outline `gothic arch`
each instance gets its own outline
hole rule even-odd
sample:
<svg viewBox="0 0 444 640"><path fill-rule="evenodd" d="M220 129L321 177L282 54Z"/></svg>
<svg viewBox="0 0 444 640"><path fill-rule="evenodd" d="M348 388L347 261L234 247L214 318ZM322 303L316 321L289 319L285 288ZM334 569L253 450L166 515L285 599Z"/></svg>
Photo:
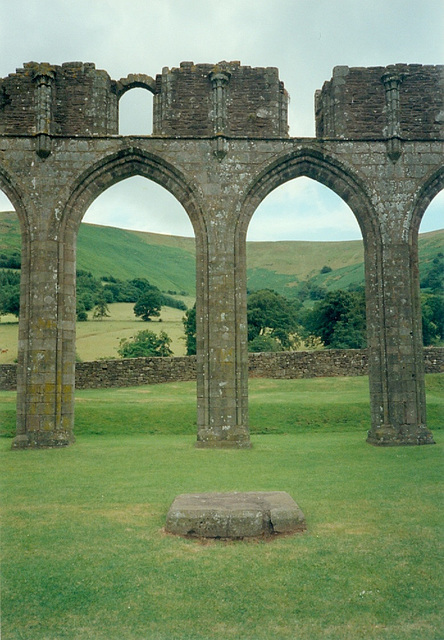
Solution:
<svg viewBox="0 0 444 640"><path fill-rule="evenodd" d="M248 225L257 207L269 193L281 185L295 178L303 176L308 177L328 187L347 203L358 220L365 243L372 236L376 238L379 234L379 225L368 195L363 183L353 171L331 156L322 153L315 149L309 147L288 153L276 159L261 172L251 185L247 193L242 206L242 215L239 227L240 235L246 235Z"/></svg>
<svg viewBox="0 0 444 640"><path fill-rule="evenodd" d="M0 188L7 196L13 205L18 217L21 229L22 239L29 237L29 225L25 207L23 203L22 191L18 185L4 168L0 166Z"/></svg>
<svg viewBox="0 0 444 640"><path fill-rule="evenodd" d="M30 239L31 235L28 215L23 200L22 191L18 185L4 168L0 166L0 187L7 196L13 205L19 221L21 234L21 262L22 260L21 280L22 304L27 304L27 299L29 295L30 263L31 258L30 245ZM21 323L24 323L24 314L21 314L22 319Z"/></svg>
<svg viewBox="0 0 444 640"><path fill-rule="evenodd" d="M384 282L383 261L383 248L381 228L366 187L357 174L334 157L312 148L307 147L282 155L267 166L251 184L243 201L238 233L236 237L236 250L238 263L244 267L245 279L242 283L239 278L237 297L238 302L237 313L239 319L246 318L246 300L239 288L246 285L246 235L249 223L258 205L271 191L288 181L301 176L309 177L330 188L349 205L359 223L363 237L365 253L365 270L367 319L372 321L367 323L367 340L370 353L370 388L372 393L388 388L388 377L384 364L387 360L386 344L383 338L384 308L379 302L383 297ZM388 407L382 401L380 409L384 415L388 415Z"/></svg>
<svg viewBox="0 0 444 640"><path fill-rule="evenodd" d="M410 228L410 240L415 240L417 238L422 218L427 208L433 199L440 191L444 189L444 165L436 171L434 171L424 183L420 189L412 210L412 214Z"/></svg>
<svg viewBox="0 0 444 640"><path fill-rule="evenodd" d="M62 216L61 225L62 230L70 227L76 232L89 205L106 189L124 179L138 175L148 178L166 189L181 203L188 215L193 226L197 243L201 242L204 236L205 224L197 187L172 165L163 159L136 147L128 147L104 158L89 168L77 178L71 190L71 194ZM54 219L55 228L58 224Z"/></svg>
<svg viewBox="0 0 444 640"><path fill-rule="evenodd" d="M414 311L413 316L413 322L416 328L416 334L422 348L422 327L421 306L418 245L419 237L419 230L422 218L427 208L433 199L444 187L444 165L431 174L424 182L420 189L417 197L413 204L408 232L408 243L411 248L410 266L411 298Z"/></svg>

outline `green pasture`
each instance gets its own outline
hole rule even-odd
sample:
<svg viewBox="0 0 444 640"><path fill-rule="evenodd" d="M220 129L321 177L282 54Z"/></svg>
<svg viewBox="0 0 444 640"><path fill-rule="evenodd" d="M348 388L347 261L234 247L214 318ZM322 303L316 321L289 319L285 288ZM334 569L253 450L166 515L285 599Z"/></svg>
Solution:
<svg viewBox="0 0 444 640"><path fill-rule="evenodd" d="M134 303L115 303L108 305L111 317L100 319L93 319L93 311L89 312L89 321L76 323L76 352L81 361L88 361L105 358L119 358L117 351L121 338L129 338L139 331L148 329L156 333L164 331L171 337L172 341L171 347L175 356L186 355L186 347L182 319L184 315L184 311L163 306L161 313L161 323L157 318L147 323L134 316L133 309ZM0 349L8 348L8 352L0 353L0 364L13 363L17 357L18 323L16 317L8 315L3 317L0 323ZM189 307L194 304L194 299L190 297L181 297Z"/></svg>
<svg viewBox="0 0 444 640"><path fill-rule="evenodd" d="M441 569L443 528L441 480L444 375L427 375L428 420L437 441L435 446L378 448L365 444L368 421L368 379L250 380L250 411L253 447L249 450L203 450L195 448L195 385L189 382L126 389L78 391L76 395L76 444L61 450L10 451L11 437L0 438L2 530L2 640L315 640L441 640L444 636ZM166 513L175 496L184 492L286 490L295 498L307 517L307 533L268 541L202 542L174 537L163 532ZM5 437L13 435L15 393L0 391L0 419Z"/></svg>
<svg viewBox="0 0 444 640"><path fill-rule="evenodd" d="M134 304L130 303L114 303L109 305L110 317L102 320L90 320L86 322L77 322L76 329L76 351L79 358L83 361L90 361L110 357L119 358L117 351L120 344L120 339L134 336L137 332L148 329L158 334L163 330L172 338L171 348L175 356L186 355L186 345L184 335L184 327L182 321L185 311L168 307L162 307L160 319L156 318L148 323L134 316L133 310ZM89 316L93 316L90 311Z"/></svg>

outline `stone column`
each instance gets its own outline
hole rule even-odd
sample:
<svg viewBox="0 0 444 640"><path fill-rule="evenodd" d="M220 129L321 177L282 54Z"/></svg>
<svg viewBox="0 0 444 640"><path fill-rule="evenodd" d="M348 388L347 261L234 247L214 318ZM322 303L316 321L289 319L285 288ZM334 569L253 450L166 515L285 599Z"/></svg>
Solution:
<svg viewBox="0 0 444 640"><path fill-rule="evenodd" d="M434 444L433 437L426 425L426 410L424 372L419 293L417 279L412 271L412 264L415 264L414 248L400 239L390 242L387 237L383 245L374 250L367 250L366 258L369 284L367 289L370 393L372 420L372 426L366 442L376 445L405 445Z"/></svg>
<svg viewBox="0 0 444 640"><path fill-rule="evenodd" d="M73 245L65 245L56 239L43 238L42 229L23 250L20 323L19 331L17 403L17 434L13 442L12 448L38 448L64 446L73 442L75 359L75 282Z"/></svg>
<svg viewBox="0 0 444 640"><path fill-rule="evenodd" d="M227 133L227 115L226 111L227 91L227 87L230 80L231 74L227 69L220 69L216 68L209 75L212 86L213 110L213 122L214 132L216 139L214 154L219 161L225 157L226 153L226 146L224 137Z"/></svg>
<svg viewBox="0 0 444 640"><path fill-rule="evenodd" d="M36 122L37 144L36 150L38 155L43 158L48 157L51 151L51 144L50 139L52 118L53 87L55 76L55 69L49 65L45 64L41 64L36 67L33 78L36 84Z"/></svg>
<svg viewBox="0 0 444 640"><path fill-rule="evenodd" d="M197 277L198 287L196 307L198 375L197 385L198 405L198 421L197 448L250 448L247 399L248 389L248 365L246 351L246 333L245 316L240 317L236 297L240 291L246 296L246 286L241 274L236 269L234 231L231 224L227 223L225 211L219 209L213 212L211 218L212 223L208 230L208 245L205 251L198 247L197 258Z"/></svg>
<svg viewBox="0 0 444 640"><path fill-rule="evenodd" d="M212 84L213 92L213 114L214 130L215 134L225 134L226 132L227 119L226 110L226 88L230 80L231 74L228 70L222 69L216 69L209 74L209 77Z"/></svg>
<svg viewBox="0 0 444 640"><path fill-rule="evenodd" d="M401 73L395 67L384 74L381 79L384 85L385 92L387 125L386 130L386 134L388 139L387 144L387 152L391 160L395 162L399 159L401 152L400 108L399 93L399 88L405 76L405 73Z"/></svg>

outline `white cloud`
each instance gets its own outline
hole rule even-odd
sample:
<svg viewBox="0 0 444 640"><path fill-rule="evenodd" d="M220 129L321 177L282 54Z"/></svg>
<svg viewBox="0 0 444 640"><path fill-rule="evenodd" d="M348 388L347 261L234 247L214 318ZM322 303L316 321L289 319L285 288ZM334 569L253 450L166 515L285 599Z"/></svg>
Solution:
<svg viewBox="0 0 444 640"><path fill-rule="evenodd" d="M185 236L194 236L193 228L186 212L180 203L167 191L155 183L143 177L135 176L113 186L106 190L94 201L85 214L84 221L96 224L104 224L123 228Z"/></svg>
<svg viewBox="0 0 444 640"><path fill-rule="evenodd" d="M260 205L253 216L248 231L248 240L337 240L341 239L349 240L362 238L359 226L354 215L346 203L341 200L336 194L326 187L306 178L302 177L286 183L271 193Z"/></svg>

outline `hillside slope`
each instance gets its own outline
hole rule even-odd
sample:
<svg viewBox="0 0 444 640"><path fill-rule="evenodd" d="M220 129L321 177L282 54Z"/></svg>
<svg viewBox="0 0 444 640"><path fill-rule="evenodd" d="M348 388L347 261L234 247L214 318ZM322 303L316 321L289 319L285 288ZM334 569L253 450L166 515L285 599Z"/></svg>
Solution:
<svg viewBox="0 0 444 640"><path fill-rule="evenodd" d="M186 292L191 295L195 295L195 239L126 230L84 223L80 227L77 250L77 268L90 271L97 277L109 275L122 279L144 277L164 291ZM267 287L291 296L297 284L312 277L315 283L325 285L328 289L345 288L349 285L362 283L364 278L363 253L362 241L326 242L283 241L279 242L247 242L248 286L250 290ZM0 253L20 249L20 237L18 220L14 212L2 212L0 216ZM421 271L425 269L439 252L444 250L444 229L420 235L419 243ZM319 273L324 266L332 269L327 273Z"/></svg>

